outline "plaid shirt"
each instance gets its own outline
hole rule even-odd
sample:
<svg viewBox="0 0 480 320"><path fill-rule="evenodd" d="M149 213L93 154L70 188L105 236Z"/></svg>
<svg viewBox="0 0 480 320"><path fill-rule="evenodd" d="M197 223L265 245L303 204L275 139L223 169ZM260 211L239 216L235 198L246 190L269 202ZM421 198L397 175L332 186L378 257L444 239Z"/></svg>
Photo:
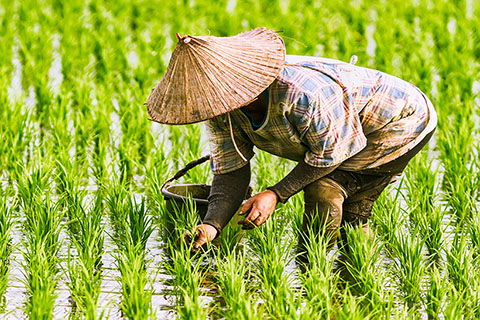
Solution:
<svg viewBox="0 0 480 320"><path fill-rule="evenodd" d="M292 64L286 64L275 81L268 88L267 114L261 126L254 128L250 119L241 109L230 112L234 139L241 153L248 159L252 159L254 146L275 155L295 161L303 160L308 164L315 167L326 167L341 164L339 168L352 171L372 168L393 160L411 149L436 127L436 114L429 100L413 85L400 79L375 70L359 67L336 60L320 58L305 58L305 61ZM229 173L247 164L236 151L231 138L227 115L222 115L207 121L211 152L211 167L214 174Z"/></svg>

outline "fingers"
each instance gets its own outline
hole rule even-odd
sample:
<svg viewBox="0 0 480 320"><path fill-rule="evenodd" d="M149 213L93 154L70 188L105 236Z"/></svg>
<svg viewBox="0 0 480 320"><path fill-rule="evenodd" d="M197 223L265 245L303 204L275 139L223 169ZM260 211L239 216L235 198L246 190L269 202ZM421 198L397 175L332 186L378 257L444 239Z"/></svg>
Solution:
<svg viewBox="0 0 480 320"><path fill-rule="evenodd" d="M252 208L250 212L245 218L244 220L249 221L253 221L259 217L262 213L262 211L258 209L256 203L254 203Z"/></svg>
<svg viewBox="0 0 480 320"><path fill-rule="evenodd" d="M192 246L194 250L197 250L203 245L207 242L207 238L205 230L202 226L197 226L195 233L195 241Z"/></svg>
<svg viewBox="0 0 480 320"><path fill-rule="evenodd" d="M177 240L177 245L180 246L182 241L188 246L191 246L191 251L194 253L198 251L207 241L207 238L205 230L201 225L195 227L193 231L193 235L189 232L185 232L182 239L180 236Z"/></svg>
<svg viewBox="0 0 480 320"><path fill-rule="evenodd" d="M240 212L238 213L241 215L243 215L249 212L252 207L252 206L254 202L254 198L252 197L248 199L243 205Z"/></svg>
<svg viewBox="0 0 480 320"><path fill-rule="evenodd" d="M269 218L270 214L258 211L256 211L260 213L258 215L254 215L250 220L245 219L243 224L242 229L247 230L249 230L262 225L265 221Z"/></svg>
<svg viewBox="0 0 480 320"><path fill-rule="evenodd" d="M264 209L264 211L260 210L260 208L257 208L256 202L254 202L253 206L250 212L245 219L238 223L242 225L242 229L247 230L252 229L261 225L267 220L270 215L269 211Z"/></svg>

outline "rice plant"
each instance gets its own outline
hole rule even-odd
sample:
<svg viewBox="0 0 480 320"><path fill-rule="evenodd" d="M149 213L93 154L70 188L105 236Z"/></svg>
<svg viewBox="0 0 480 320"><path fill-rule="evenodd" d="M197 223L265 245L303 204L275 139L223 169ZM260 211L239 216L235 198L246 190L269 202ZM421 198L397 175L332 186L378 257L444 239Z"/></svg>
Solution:
<svg viewBox="0 0 480 320"><path fill-rule="evenodd" d="M348 252L345 252L345 267L349 274L352 288L356 294L362 296L362 302L369 314L373 315L380 314L386 314L386 310L389 310L389 304L387 292L384 286L385 276L381 269L377 266L380 264L380 243L376 240L372 241L367 234L363 232L360 228L347 227L345 233L349 247Z"/></svg>
<svg viewBox="0 0 480 320"><path fill-rule="evenodd" d="M60 234L62 214L58 211L59 207L59 203L52 203L48 198L44 200L38 199L25 210L26 218L24 223L25 235L24 245L25 249L24 255L25 263L24 261L25 284L28 290L28 299L26 303L26 312L29 317L34 318L41 318L48 319L53 317L53 313L56 296L56 287L60 276L60 272L57 264L59 260L58 254L60 246L59 234Z"/></svg>
<svg viewBox="0 0 480 320"><path fill-rule="evenodd" d="M88 319L97 319L98 311L98 300L102 285L102 258L104 250L104 228L102 225L102 198L98 196L89 211L80 205L80 210L76 211L75 221L78 225L77 234L71 234L72 245L69 250L69 254L66 265L67 265L66 272L69 278L68 286L69 286L74 304L73 310L76 315ZM100 319L102 315L100 312ZM76 253L76 256L72 253Z"/></svg>
<svg viewBox="0 0 480 320"><path fill-rule="evenodd" d="M14 221L12 214L12 208L16 204L9 204L5 196L1 196L0 199L0 307L3 311L6 302L5 293L7 289L9 281L10 267L10 257L13 250L12 246L11 233Z"/></svg>
<svg viewBox="0 0 480 320"><path fill-rule="evenodd" d="M134 200L128 190L123 189L123 185L117 185L117 189L112 190L113 195L109 195L107 201L111 213L111 220L114 230L112 237L118 248L118 252L115 258L120 275L119 280L122 285L122 302L120 306L123 315L129 319L145 319L154 317L151 307L152 290L149 275L147 271L149 262L146 256L146 245L149 238L153 231L152 221L148 214L146 204L143 198L139 204Z"/></svg>
<svg viewBox="0 0 480 320"><path fill-rule="evenodd" d="M217 278L219 290L219 295L223 300L224 305L218 305L219 310L216 313L228 319L257 319L262 315L263 308L257 306L252 288L247 285L252 276L249 266L245 261L247 254L245 248L242 250L234 250L230 251L224 255L218 257L217 268Z"/></svg>
<svg viewBox="0 0 480 320"><path fill-rule="evenodd" d="M301 306L300 301L295 299L295 292L292 288L292 276L287 269L287 266L293 258L290 254L293 248L294 242L283 242L279 236L288 232L285 225L277 223L275 219L271 219L261 227L253 230L250 240L248 243L252 255L256 256L253 266L255 271L255 275L259 282L259 296L264 301L265 313L268 317L285 317L291 319L301 319Z"/></svg>
<svg viewBox="0 0 480 320"><path fill-rule="evenodd" d="M399 286L399 288L403 294L403 298L410 307L420 303L422 297L421 294L422 280L427 267L424 261L423 250L424 241L423 240L413 236L401 234L397 234L396 238L393 239L394 245L394 252L396 259L394 259L395 273Z"/></svg>
<svg viewBox="0 0 480 320"><path fill-rule="evenodd" d="M300 276L302 283L302 288L304 292L304 298L307 303L307 306L302 318L311 318L309 319L319 318L326 319L333 318L337 308L337 302L340 298L336 289L339 281L339 275L334 269L334 261L333 256L329 254L329 240L327 235L323 232L316 234L311 230L308 230L308 239L310 239L306 246L306 252L307 258L305 269Z"/></svg>

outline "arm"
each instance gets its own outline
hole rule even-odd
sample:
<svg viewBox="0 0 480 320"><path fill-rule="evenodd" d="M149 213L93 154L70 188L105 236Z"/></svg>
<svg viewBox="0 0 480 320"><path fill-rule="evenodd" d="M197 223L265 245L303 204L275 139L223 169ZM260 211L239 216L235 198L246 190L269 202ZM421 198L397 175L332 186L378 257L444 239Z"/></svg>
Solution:
<svg viewBox="0 0 480 320"><path fill-rule="evenodd" d="M308 164L303 161L301 161L293 168L291 172L275 185L267 188L268 190L272 190L277 196L280 202L284 203L292 196L297 193L311 183L327 175L337 168L340 164L329 167L314 167Z"/></svg>
<svg viewBox="0 0 480 320"><path fill-rule="evenodd" d="M208 199L209 203L207 212L203 223L214 226L219 233L228 223L240 206L245 197L250 180L251 172L250 163L248 163L240 169L224 174L214 175L211 190Z"/></svg>
<svg viewBox="0 0 480 320"><path fill-rule="evenodd" d="M208 198L209 203L207 212L202 224L195 227L195 238L194 249L197 249L205 243L214 239L228 223L240 206L245 197L249 185L251 172L250 169L250 162L241 168L228 173L214 175L210 194Z"/></svg>

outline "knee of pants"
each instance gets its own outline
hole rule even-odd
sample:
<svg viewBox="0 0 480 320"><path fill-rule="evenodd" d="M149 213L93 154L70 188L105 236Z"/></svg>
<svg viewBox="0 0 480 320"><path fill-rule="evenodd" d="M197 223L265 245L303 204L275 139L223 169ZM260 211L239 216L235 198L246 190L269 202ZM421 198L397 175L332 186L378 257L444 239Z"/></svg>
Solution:
<svg viewBox="0 0 480 320"><path fill-rule="evenodd" d="M304 220L309 220L318 219L320 223L326 223L328 229L336 229L340 227L342 219L342 209L343 203L346 197L346 193L342 186L333 180L328 178L322 178L309 185L304 189L305 211Z"/></svg>

